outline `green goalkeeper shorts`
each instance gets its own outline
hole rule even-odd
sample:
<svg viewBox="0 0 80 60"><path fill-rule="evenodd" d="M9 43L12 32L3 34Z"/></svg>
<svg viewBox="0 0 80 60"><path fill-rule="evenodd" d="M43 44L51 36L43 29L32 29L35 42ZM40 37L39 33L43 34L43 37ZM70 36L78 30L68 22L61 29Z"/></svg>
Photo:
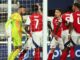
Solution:
<svg viewBox="0 0 80 60"><path fill-rule="evenodd" d="M22 38L18 37L12 37L13 45L13 46L17 47L15 46L19 47L17 46L22 46Z"/></svg>

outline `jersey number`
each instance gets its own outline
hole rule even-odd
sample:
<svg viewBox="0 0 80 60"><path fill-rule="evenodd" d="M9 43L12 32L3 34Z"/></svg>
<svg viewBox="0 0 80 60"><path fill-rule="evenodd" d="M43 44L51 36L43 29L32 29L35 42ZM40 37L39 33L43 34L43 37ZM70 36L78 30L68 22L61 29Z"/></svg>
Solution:
<svg viewBox="0 0 80 60"><path fill-rule="evenodd" d="M80 15L77 14L78 18L77 16L77 23L80 24Z"/></svg>
<svg viewBox="0 0 80 60"><path fill-rule="evenodd" d="M34 21L35 20L36 21L35 28L37 29L38 28L39 20L35 15Z"/></svg>
<svg viewBox="0 0 80 60"><path fill-rule="evenodd" d="M68 22L70 22L70 14L66 14L66 16L65 20Z"/></svg>

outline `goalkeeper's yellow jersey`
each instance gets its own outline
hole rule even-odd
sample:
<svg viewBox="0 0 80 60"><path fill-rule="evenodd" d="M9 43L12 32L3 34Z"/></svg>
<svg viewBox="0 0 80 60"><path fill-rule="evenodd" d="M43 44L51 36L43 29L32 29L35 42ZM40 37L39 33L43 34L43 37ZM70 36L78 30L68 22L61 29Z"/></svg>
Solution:
<svg viewBox="0 0 80 60"><path fill-rule="evenodd" d="M6 23L6 28L7 30L10 24L11 26L11 32L13 40L16 41L17 40L18 41L19 39L20 43L21 43L22 37L22 18L20 14L18 13L13 13L10 18ZM19 42L18 42L18 43L19 43Z"/></svg>

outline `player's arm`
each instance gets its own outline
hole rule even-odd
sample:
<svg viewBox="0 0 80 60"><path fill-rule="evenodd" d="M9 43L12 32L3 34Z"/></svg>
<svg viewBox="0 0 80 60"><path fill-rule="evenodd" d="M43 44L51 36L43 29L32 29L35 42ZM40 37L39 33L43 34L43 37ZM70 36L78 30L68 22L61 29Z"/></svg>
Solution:
<svg viewBox="0 0 80 60"><path fill-rule="evenodd" d="M48 24L48 28L51 32L52 31L51 22L49 20L48 22L47 26Z"/></svg>
<svg viewBox="0 0 80 60"><path fill-rule="evenodd" d="M25 31L28 33L30 33L30 25L25 25Z"/></svg>
<svg viewBox="0 0 80 60"><path fill-rule="evenodd" d="M42 10L41 12L42 9L40 5L38 4L40 3L36 3L36 4L38 7L38 11L42 16Z"/></svg>
<svg viewBox="0 0 80 60"><path fill-rule="evenodd" d="M68 25L69 29L69 33L70 35L73 29L74 29L72 23L69 23L69 27Z"/></svg>
<svg viewBox="0 0 80 60"><path fill-rule="evenodd" d="M62 17L61 19L60 17L59 22L56 29L55 33L56 35L60 27L62 22Z"/></svg>
<svg viewBox="0 0 80 60"><path fill-rule="evenodd" d="M48 24L47 22L48 29L49 41L51 40L54 35L53 34L53 29L54 29L52 21L53 19L53 17L48 17Z"/></svg>
<svg viewBox="0 0 80 60"><path fill-rule="evenodd" d="M11 25L11 21L13 20L10 19L6 21L8 22L5 23L5 31L6 37L9 37L11 32L10 33Z"/></svg>
<svg viewBox="0 0 80 60"><path fill-rule="evenodd" d="M30 31L30 17L28 15L25 25L25 29L27 33Z"/></svg>
<svg viewBox="0 0 80 60"><path fill-rule="evenodd" d="M29 38L31 36L30 27L30 18L28 16L25 24L25 29L26 33L28 36Z"/></svg>
<svg viewBox="0 0 80 60"><path fill-rule="evenodd" d="M69 30L69 41L71 38L71 33L74 28L73 27L73 16L74 15L70 14L70 21L68 26Z"/></svg>
<svg viewBox="0 0 80 60"><path fill-rule="evenodd" d="M10 18L8 21L7 19L7 22L5 24L5 28L8 29L9 24L10 26L11 20Z"/></svg>

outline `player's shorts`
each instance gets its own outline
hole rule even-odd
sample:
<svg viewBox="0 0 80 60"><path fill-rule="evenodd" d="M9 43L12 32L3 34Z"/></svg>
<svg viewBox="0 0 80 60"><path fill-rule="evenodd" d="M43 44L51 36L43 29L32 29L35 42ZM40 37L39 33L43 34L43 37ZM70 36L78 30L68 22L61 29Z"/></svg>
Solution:
<svg viewBox="0 0 80 60"><path fill-rule="evenodd" d="M57 41L54 37L52 41L51 40L50 48L56 48L59 44L59 47L62 51L64 48L64 46L62 38L59 38L59 36Z"/></svg>
<svg viewBox="0 0 80 60"><path fill-rule="evenodd" d="M32 41L32 37L30 37L26 42L23 47L23 49L30 49L28 50L33 49L35 48L35 47Z"/></svg>
<svg viewBox="0 0 80 60"><path fill-rule="evenodd" d="M62 35L62 39L64 43L64 44L70 40L68 40L69 30L67 29L61 32L63 33L60 35Z"/></svg>
<svg viewBox="0 0 80 60"><path fill-rule="evenodd" d="M73 41L76 45L80 45L80 33L77 33L74 29L71 34L72 39Z"/></svg>
<svg viewBox="0 0 80 60"><path fill-rule="evenodd" d="M32 36L33 44L35 45L35 49L38 45L38 47L42 47L43 43L42 39L43 41L42 36L42 31L38 31L40 32L32 32ZM37 45L37 46L36 47L36 45Z"/></svg>
<svg viewBox="0 0 80 60"><path fill-rule="evenodd" d="M15 47L22 46L22 38L20 37L12 37L13 45Z"/></svg>

